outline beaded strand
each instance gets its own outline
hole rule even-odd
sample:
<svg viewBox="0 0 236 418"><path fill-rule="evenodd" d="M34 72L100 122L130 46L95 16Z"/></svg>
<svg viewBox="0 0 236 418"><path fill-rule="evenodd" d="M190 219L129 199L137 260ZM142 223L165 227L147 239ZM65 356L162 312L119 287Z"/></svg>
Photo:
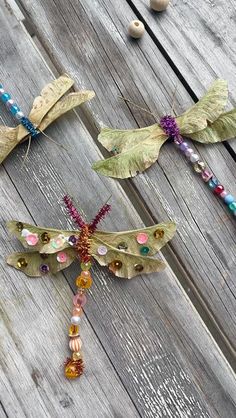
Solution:
<svg viewBox="0 0 236 418"><path fill-rule="evenodd" d="M213 191L213 193L221 198L227 206L230 212L236 217L236 199L230 194L226 191L224 187L211 171L207 168L205 162L201 161L199 156L189 145L183 138L180 134L175 118L171 116L165 116L160 120L160 125L168 136L173 139L173 141L180 150L192 164L195 172L201 175L202 180L207 183L209 188Z"/></svg>
<svg viewBox="0 0 236 418"><path fill-rule="evenodd" d="M16 119L20 121L20 122L27 130L30 134L32 138L37 136L40 132L40 131L36 129L32 122L28 119L20 109L18 105L12 100L10 94L6 92L5 91L2 84L0 84L0 97L1 101L5 104L7 108L10 112Z"/></svg>

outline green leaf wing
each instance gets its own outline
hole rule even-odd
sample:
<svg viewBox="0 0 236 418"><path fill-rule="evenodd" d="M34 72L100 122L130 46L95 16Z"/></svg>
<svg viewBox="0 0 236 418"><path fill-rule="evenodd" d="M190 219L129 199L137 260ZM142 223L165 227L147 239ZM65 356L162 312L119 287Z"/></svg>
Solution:
<svg viewBox="0 0 236 418"><path fill-rule="evenodd" d="M190 136L189 134L200 131L204 129L208 126L208 122L212 123L217 120L222 113L226 105L228 97L228 92L227 81L218 79L214 82L206 94L193 106L176 119L182 135Z"/></svg>
<svg viewBox="0 0 236 418"><path fill-rule="evenodd" d="M7 227L10 233L17 237L24 247L42 253L52 254L70 247L70 245L68 242L68 238L72 235L79 235L79 231L73 230L61 230L49 228L40 227L26 223L14 220L7 223ZM37 244L33 246L28 244L25 236L24 231L28 231L32 234L36 234L38 239ZM60 240L57 242L56 242L58 238Z"/></svg>
<svg viewBox="0 0 236 418"><path fill-rule="evenodd" d="M66 253L67 258L65 262L58 262L57 258L58 252L53 254L41 254L37 251L29 252L16 252L9 255L7 259L7 263L17 269L23 271L27 275L33 277L39 277L44 275L40 268L43 265L48 265L49 269L48 273L56 274L59 271L64 269L70 265L74 261L76 257L76 252L74 248L70 247L71 248L64 249L62 253Z"/></svg>
<svg viewBox="0 0 236 418"><path fill-rule="evenodd" d="M126 250L127 251L134 254L140 254L140 248L144 245L148 247L149 251L148 255L153 255L163 247L168 241L172 239L175 233L176 229L176 224L173 222L167 222L154 225L150 227L122 232L114 232L96 231L94 235L96 239L97 238L103 241L105 245L109 245L119 250L120 244L125 244ZM148 238L145 244L138 244L137 237L142 234Z"/></svg>
<svg viewBox="0 0 236 418"><path fill-rule="evenodd" d="M204 143L213 143L222 141L236 137L236 109L235 109L223 114L213 123L208 125L204 130L187 135L192 139Z"/></svg>
<svg viewBox="0 0 236 418"><path fill-rule="evenodd" d="M107 128L102 130L98 138L102 145L108 150L118 154L106 160L102 160L97 162L93 165L93 169L101 174L112 177L119 178L126 178L134 176L139 172L143 171L150 166L157 160L159 153L161 147L167 139L167 136L159 126L156 124L145 128L129 130L115 130Z"/></svg>

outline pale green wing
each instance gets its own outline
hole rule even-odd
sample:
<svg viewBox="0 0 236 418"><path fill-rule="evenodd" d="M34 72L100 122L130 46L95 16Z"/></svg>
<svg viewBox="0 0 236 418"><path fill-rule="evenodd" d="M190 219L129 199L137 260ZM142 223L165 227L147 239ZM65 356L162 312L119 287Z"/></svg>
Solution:
<svg viewBox="0 0 236 418"><path fill-rule="evenodd" d="M39 96L35 98L32 109L29 115L30 121L37 126L38 126L44 117L48 112L67 91L73 86L74 82L71 78L64 74L50 83L45 86L42 90Z"/></svg>
<svg viewBox="0 0 236 418"><path fill-rule="evenodd" d="M191 133L200 131L206 128L208 124L208 122L213 123L222 113L225 108L227 102L228 96L228 92L227 81L218 79L214 82L206 94L193 106L176 119L178 125L180 129L180 133L187 136Z"/></svg>
<svg viewBox="0 0 236 418"><path fill-rule="evenodd" d="M208 125L204 130L187 135L192 139L204 143L213 143L222 141L236 137L236 109L235 109L223 114L213 123Z"/></svg>
<svg viewBox="0 0 236 418"><path fill-rule="evenodd" d="M18 132L18 127L14 128L12 128L4 126L0 126L0 162L1 164L4 160L16 146L18 142L17 136Z"/></svg>
<svg viewBox="0 0 236 418"><path fill-rule="evenodd" d="M121 130L103 129L98 139L109 151L113 151L116 155L106 160L102 160L97 162L93 165L93 169L101 174L112 177L121 178L126 178L134 176L139 172L143 171L150 166L157 160L161 146L166 142L167 136L157 124L145 128L132 130Z"/></svg>
<svg viewBox="0 0 236 418"><path fill-rule="evenodd" d="M43 131L55 120L65 113L74 108L87 101L92 99L95 95L96 94L92 91L84 91L86 90L68 94L64 97L55 104L43 119L39 126L39 130Z"/></svg>
<svg viewBox="0 0 236 418"><path fill-rule="evenodd" d="M148 256L153 255L163 247L168 241L172 239L176 231L176 224L173 222L167 222L154 225L150 227L122 232L114 232L96 231L94 235L96 238L102 240L104 243L113 247L116 249L121 249L130 253L142 255L140 252L143 246L148 247Z"/></svg>
<svg viewBox="0 0 236 418"><path fill-rule="evenodd" d="M91 252L92 256L96 259L101 266L108 266L109 270L113 272L117 277L127 278L130 279L138 275L146 273L158 272L163 270L166 266L164 262L158 259L151 258L147 256L143 256L134 254L117 249L109 245L96 237L93 236L91 240ZM106 248L107 253L103 255L99 255L99 249L101 246Z"/></svg>
<svg viewBox="0 0 236 418"><path fill-rule="evenodd" d="M49 273L55 274L59 271L64 269L70 265L76 258L76 252L74 248L68 248L63 251L64 262L58 262L58 256L59 252L52 254L41 254L37 251L29 252L18 252L10 254L7 259L7 263L12 266L19 270L23 271L27 275L33 277L39 277Z"/></svg>
<svg viewBox="0 0 236 418"><path fill-rule="evenodd" d="M7 225L9 232L18 238L21 242L24 247L32 250L36 250L37 252L51 254L65 249L71 247L67 239L72 235L79 235L79 231L60 230L49 228L39 227L18 221L9 221ZM33 234L33 242L37 243L34 245L30 245L26 242L30 240L27 238L28 233Z"/></svg>

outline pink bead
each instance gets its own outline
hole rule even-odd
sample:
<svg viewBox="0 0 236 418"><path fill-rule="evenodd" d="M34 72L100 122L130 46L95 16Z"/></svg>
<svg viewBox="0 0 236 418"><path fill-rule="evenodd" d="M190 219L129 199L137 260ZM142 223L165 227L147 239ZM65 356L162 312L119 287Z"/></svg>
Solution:
<svg viewBox="0 0 236 418"><path fill-rule="evenodd" d="M212 173L208 170L207 169L205 170L201 173L202 178L204 182L208 182L211 178L212 176L213 178L213 173Z"/></svg>
<svg viewBox="0 0 236 418"><path fill-rule="evenodd" d="M83 293L78 293L80 294L76 294L73 298L73 302L74 306L81 306L81 307L85 306L86 302L87 302L87 298L85 294Z"/></svg>
<svg viewBox="0 0 236 418"><path fill-rule="evenodd" d="M149 237L148 236L146 233L138 233L137 237L136 238L137 242L140 244L145 244L148 240Z"/></svg>
<svg viewBox="0 0 236 418"><path fill-rule="evenodd" d="M67 261L68 257L66 253L64 252L59 252L57 255L57 261L60 263L65 263Z"/></svg>
<svg viewBox="0 0 236 418"><path fill-rule="evenodd" d="M30 234L26 236L26 240L27 244L31 246L35 246L38 242L39 238L38 239L38 234Z"/></svg>
<svg viewBox="0 0 236 418"><path fill-rule="evenodd" d="M220 196L223 200L225 197L228 193L227 193L224 189L220 195Z"/></svg>
<svg viewBox="0 0 236 418"><path fill-rule="evenodd" d="M81 274L80 275L85 278L87 278L91 276L90 272L86 270L81 271Z"/></svg>

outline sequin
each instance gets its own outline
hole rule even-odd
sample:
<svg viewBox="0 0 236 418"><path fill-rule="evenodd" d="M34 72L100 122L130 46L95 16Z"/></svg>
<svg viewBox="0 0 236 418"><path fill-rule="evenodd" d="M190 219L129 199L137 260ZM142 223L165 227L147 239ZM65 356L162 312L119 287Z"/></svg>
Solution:
<svg viewBox="0 0 236 418"><path fill-rule="evenodd" d="M57 261L60 263L65 263L68 259L68 257L66 253L64 252L59 252L57 255Z"/></svg>
<svg viewBox="0 0 236 418"><path fill-rule="evenodd" d="M128 248L128 244L125 242L120 242L117 246L118 249L123 250L127 250Z"/></svg>
<svg viewBox="0 0 236 418"><path fill-rule="evenodd" d="M138 233L137 237L136 238L137 242L140 244L145 244L148 240L149 237L148 236L146 233Z"/></svg>
<svg viewBox="0 0 236 418"><path fill-rule="evenodd" d="M97 248L97 253L102 256L107 254L107 250L108 251L106 246L102 245Z"/></svg>
<svg viewBox="0 0 236 418"><path fill-rule="evenodd" d="M139 272L143 271L144 267L140 264L135 264L134 266L134 270L138 272Z"/></svg>
<svg viewBox="0 0 236 418"><path fill-rule="evenodd" d="M26 241L29 246L33 246L37 245L38 241L39 241L38 234L36 233L34 234L29 234L25 237Z"/></svg>
<svg viewBox="0 0 236 418"><path fill-rule="evenodd" d="M51 240L50 243L52 247L56 249L61 248L64 244L65 241L62 236L58 236L58 237Z"/></svg>
<svg viewBox="0 0 236 418"><path fill-rule="evenodd" d="M17 222L16 226L18 231L21 232L22 232L22 231L24 227L23 223L21 222Z"/></svg>
<svg viewBox="0 0 236 418"><path fill-rule="evenodd" d="M17 261L17 266L22 269L26 268L28 264L28 263L25 258L19 258Z"/></svg>
<svg viewBox="0 0 236 418"><path fill-rule="evenodd" d="M112 262L108 264L109 269L113 272L114 272L121 269L122 267L122 262L119 260L116 260L112 261Z"/></svg>
<svg viewBox="0 0 236 418"><path fill-rule="evenodd" d="M163 238L165 233L164 230L160 229L157 229L153 234L155 239L161 239Z"/></svg>
<svg viewBox="0 0 236 418"><path fill-rule="evenodd" d="M47 274L48 273L50 269L48 265L46 264L41 264L39 268L40 272L44 274Z"/></svg>
<svg viewBox="0 0 236 418"><path fill-rule="evenodd" d="M45 244L49 243L50 239L50 236L48 232L45 232L41 234L41 240L43 244Z"/></svg>
<svg viewBox="0 0 236 418"><path fill-rule="evenodd" d="M74 245L76 244L77 240L76 236L75 235L71 235L68 239L69 244L73 246Z"/></svg>
<svg viewBox="0 0 236 418"><path fill-rule="evenodd" d="M21 232L21 236L24 237L25 237L30 234L30 231L24 228L23 228Z"/></svg>
<svg viewBox="0 0 236 418"><path fill-rule="evenodd" d="M144 256L148 254L150 251L149 247L145 246L142 246L140 249L140 251L141 255L145 255Z"/></svg>

